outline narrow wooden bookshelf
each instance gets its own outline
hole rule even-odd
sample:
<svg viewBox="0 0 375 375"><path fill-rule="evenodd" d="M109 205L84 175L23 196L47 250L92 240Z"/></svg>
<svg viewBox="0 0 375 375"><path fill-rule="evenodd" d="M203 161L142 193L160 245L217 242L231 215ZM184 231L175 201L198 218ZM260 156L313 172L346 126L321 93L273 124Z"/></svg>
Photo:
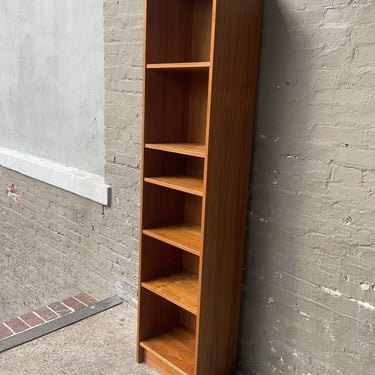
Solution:
<svg viewBox="0 0 375 375"><path fill-rule="evenodd" d="M207 375L225 375L234 373L236 365L242 265L245 231L253 120L255 103L262 6L262 0L145 0L145 35L141 212L137 354L137 360L146 362L164 374Z"/></svg>

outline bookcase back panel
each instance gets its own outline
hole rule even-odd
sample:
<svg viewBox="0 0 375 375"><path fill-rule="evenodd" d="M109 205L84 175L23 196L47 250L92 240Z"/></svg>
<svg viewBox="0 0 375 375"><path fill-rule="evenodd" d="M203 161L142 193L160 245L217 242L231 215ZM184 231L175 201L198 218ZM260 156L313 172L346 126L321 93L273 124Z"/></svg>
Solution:
<svg viewBox="0 0 375 375"><path fill-rule="evenodd" d="M202 204L202 198L187 194L185 196L185 205L184 220L186 223L199 225L201 224Z"/></svg>
<svg viewBox="0 0 375 375"><path fill-rule="evenodd" d="M142 326L140 330L140 340L145 340L152 337L160 335L165 332L170 330L177 326L181 325L180 316L180 308L168 301L143 288L140 290L141 295L142 305L140 309L140 315L139 317L142 322Z"/></svg>
<svg viewBox="0 0 375 375"><path fill-rule="evenodd" d="M184 218L184 211L185 203L184 194L177 191L171 190L145 183L143 193L143 229L179 224L183 223Z"/></svg>
<svg viewBox="0 0 375 375"><path fill-rule="evenodd" d="M141 276L140 274L141 281L147 281L159 277L171 274L182 268L183 262L183 256L182 251L174 247L144 235L142 237L142 259Z"/></svg>
<svg viewBox="0 0 375 375"><path fill-rule="evenodd" d="M181 225L185 223L200 225L201 221L202 203L202 198L163 187L145 183L143 193L144 198L143 211L143 229L173 225Z"/></svg>
<svg viewBox="0 0 375 375"><path fill-rule="evenodd" d="M193 176L199 178L203 178L203 174L204 160L201 158L191 157L173 153L146 149L144 155L144 177L167 176L172 176L176 175L183 176Z"/></svg>
<svg viewBox="0 0 375 375"><path fill-rule="evenodd" d="M141 260L142 264L141 281L147 281L156 278L173 274L179 271L186 271L197 274L199 269L199 257L172 246L149 237L143 234L142 239L142 258Z"/></svg>
<svg viewBox="0 0 375 375"><path fill-rule="evenodd" d="M149 0L147 3L147 19L146 28L147 32L146 41L146 59L147 63L174 62L204 61L209 61L211 22L212 4L212 0Z"/></svg>
<svg viewBox="0 0 375 375"><path fill-rule="evenodd" d="M145 110L145 121L149 124L144 130L144 139L145 143L205 143L207 101L208 83L208 76L207 72L197 72L191 73L171 71L148 71L146 75Z"/></svg>

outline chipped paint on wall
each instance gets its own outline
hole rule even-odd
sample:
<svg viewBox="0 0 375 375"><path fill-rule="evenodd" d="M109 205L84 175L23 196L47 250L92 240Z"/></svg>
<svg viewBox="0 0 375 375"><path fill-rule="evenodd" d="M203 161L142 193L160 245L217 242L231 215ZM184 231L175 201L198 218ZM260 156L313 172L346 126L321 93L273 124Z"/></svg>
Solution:
<svg viewBox="0 0 375 375"><path fill-rule="evenodd" d="M8 197L10 197L15 203L19 204L19 195L18 188L13 184L12 184L7 187L7 193Z"/></svg>

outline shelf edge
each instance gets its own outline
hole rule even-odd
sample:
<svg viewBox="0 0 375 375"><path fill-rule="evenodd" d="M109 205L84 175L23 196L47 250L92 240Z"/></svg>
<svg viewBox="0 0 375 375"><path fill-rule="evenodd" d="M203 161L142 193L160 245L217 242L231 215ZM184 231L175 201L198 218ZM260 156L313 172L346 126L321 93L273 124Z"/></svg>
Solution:
<svg viewBox="0 0 375 375"><path fill-rule="evenodd" d="M202 188L200 189L194 188L190 188L181 184L175 183L171 183L167 181L160 180L159 178L163 178L163 175L159 177L145 177L144 180L145 182L156 185L179 191L201 197L203 196L203 179L202 182ZM173 177L178 177L176 176L170 176ZM168 177L169 176L164 176L164 177Z"/></svg>
<svg viewBox="0 0 375 375"><path fill-rule="evenodd" d="M209 61L206 61L202 62L189 62L167 63L150 63L146 65L146 68L152 70L152 69L159 70L172 70L193 71L208 71L211 65Z"/></svg>
<svg viewBox="0 0 375 375"><path fill-rule="evenodd" d="M142 232L143 234L160 241L188 252L194 255L198 256L202 255L200 249L196 249L185 245L178 242L165 237L166 236L159 235L151 231L154 229L159 229L157 228L152 228L148 229L143 229Z"/></svg>

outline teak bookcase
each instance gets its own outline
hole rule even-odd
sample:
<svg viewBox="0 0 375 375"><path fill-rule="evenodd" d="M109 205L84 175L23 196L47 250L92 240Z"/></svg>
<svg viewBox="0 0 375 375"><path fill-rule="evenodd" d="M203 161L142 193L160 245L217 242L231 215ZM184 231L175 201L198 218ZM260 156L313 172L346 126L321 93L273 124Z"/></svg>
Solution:
<svg viewBox="0 0 375 375"><path fill-rule="evenodd" d="M262 0L145 0L145 55L144 82L142 179L137 360L146 362L164 374L228 375L234 371L236 363L241 281L253 120L256 89L259 41L262 7Z"/></svg>

